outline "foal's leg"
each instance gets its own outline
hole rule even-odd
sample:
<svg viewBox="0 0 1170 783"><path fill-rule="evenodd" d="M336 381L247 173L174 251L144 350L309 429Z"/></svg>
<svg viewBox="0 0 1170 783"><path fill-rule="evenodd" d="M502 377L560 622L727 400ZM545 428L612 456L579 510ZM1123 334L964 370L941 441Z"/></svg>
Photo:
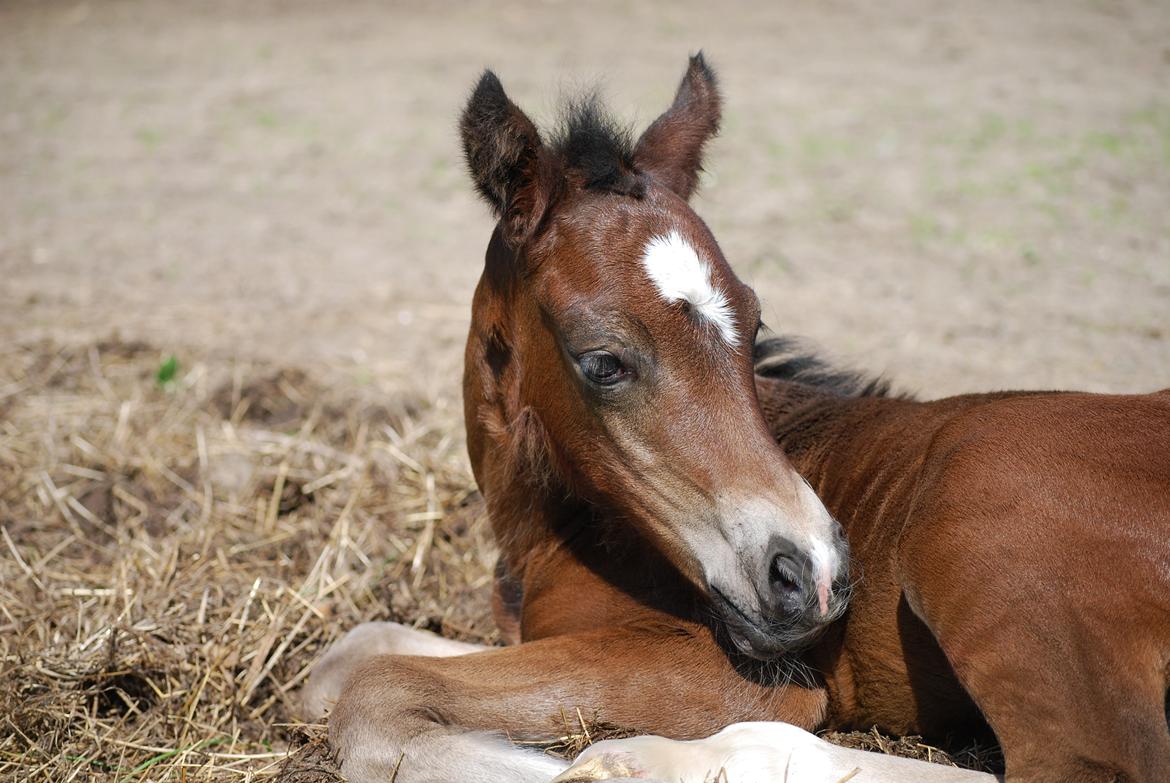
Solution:
<svg viewBox="0 0 1170 783"><path fill-rule="evenodd" d="M637 730L684 738L707 736L729 723L783 710L811 728L822 719L826 700L821 689L769 688L751 682L736 672L711 638L702 629L622 627L547 638L511 647L444 659L396 656L379 657L360 664L346 684L330 719L330 737L346 776L353 783L478 781L484 783L544 783L567 767L566 762L511 745L507 740L545 740L562 735L577 723L577 712Z"/></svg>
<svg viewBox="0 0 1170 783"><path fill-rule="evenodd" d="M650 735L600 742L585 750L556 781L609 780L619 776L660 779L674 783L707 783L726 780L735 783L827 783L848 780L852 783L994 783L995 778L989 774L832 745L827 741L790 724L773 722L736 723L704 740L676 741Z"/></svg>
<svg viewBox="0 0 1170 783"><path fill-rule="evenodd" d="M1170 732L1167 727L1165 652L1151 643L1149 607L1170 589L1152 578L1140 580L1149 590L1118 598L1104 589L1098 599L1093 582L1111 579L1091 562L1105 547L1097 546L1076 569L1068 568L1040 542L1032 548L1033 562L1016 564L1009 578L992 573L985 564L1002 562L991 538L952 532L981 528L968 511L963 520L970 528L952 522L936 508L930 510L931 524L908 528L900 558L910 604L933 632L960 680L986 718L1004 750L1008 781L1015 783L1141 783L1170 780ZM1047 568L1074 575L1063 583L1051 584ZM1000 522L1005 530L1025 527L1011 519ZM930 530L950 529L944 541ZM1127 562L1104 553L1101 562Z"/></svg>
<svg viewBox="0 0 1170 783"><path fill-rule="evenodd" d="M393 622L368 622L357 625L330 648L324 657L315 666L301 695L303 719L316 720L322 718L338 699L345 681L361 662L381 655L408 655L446 657L484 651L488 646L450 640L428 631L415 629Z"/></svg>
<svg viewBox="0 0 1170 783"><path fill-rule="evenodd" d="M1028 638L1030 629L1043 629L1046 617L1027 614L1008 623L1007 633L984 627L984 637L976 644L943 623L936 634L957 675L987 719L1004 750L1008 782L1017 783L1141 783L1170 780L1170 735L1164 710L1166 686L1161 680L1163 663L1150 656L1140 660L1111 655L1116 646L1126 647L1125 641L1112 638L1090 641L1078 633L1053 634Z"/></svg>

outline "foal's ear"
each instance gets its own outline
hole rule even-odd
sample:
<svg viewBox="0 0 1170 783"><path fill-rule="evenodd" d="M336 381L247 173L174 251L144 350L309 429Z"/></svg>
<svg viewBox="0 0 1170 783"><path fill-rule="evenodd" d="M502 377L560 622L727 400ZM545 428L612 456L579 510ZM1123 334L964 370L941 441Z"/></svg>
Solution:
<svg viewBox="0 0 1170 783"><path fill-rule="evenodd" d="M688 199L697 186L704 144L718 132L721 114L721 101L714 72L705 61L700 51L691 58L671 108L657 119L641 136L635 148L634 159L638 168L649 173L684 199Z"/></svg>
<svg viewBox="0 0 1170 783"><path fill-rule="evenodd" d="M549 155L544 150L537 127L507 96L499 80L493 72L488 70L483 73L461 116L460 128L465 159L476 188L500 219L505 239L512 245L519 245L535 230L548 207L551 195L551 177L541 171L550 167Z"/></svg>

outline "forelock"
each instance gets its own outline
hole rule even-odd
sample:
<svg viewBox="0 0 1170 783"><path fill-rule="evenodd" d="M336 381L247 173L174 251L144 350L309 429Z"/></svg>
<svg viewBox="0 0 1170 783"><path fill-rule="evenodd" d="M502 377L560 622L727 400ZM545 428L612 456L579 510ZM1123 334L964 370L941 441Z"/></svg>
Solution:
<svg viewBox="0 0 1170 783"><path fill-rule="evenodd" d="M634 140L630 127L619 123L606 109L595 92L567 100L562 110L560 123L552 138L551 146L568 170L575 172L586 189L610 192L642 198L645 192L644 180L634 168Z"/></svg>

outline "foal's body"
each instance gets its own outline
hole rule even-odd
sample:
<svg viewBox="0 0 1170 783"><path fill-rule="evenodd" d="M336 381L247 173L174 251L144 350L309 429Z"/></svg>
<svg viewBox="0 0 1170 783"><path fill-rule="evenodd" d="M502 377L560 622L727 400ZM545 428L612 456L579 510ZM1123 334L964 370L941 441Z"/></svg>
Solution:
<svg viewBox="0 0 1170 783"><path fill-rule="evenodd" d="M587 115L551 148L487 73L464 113L464 142L473 178L500 218L475 298L465 363L464 396L469 452L502 551L494 613L511 647L477 652L451 643L428 645L397 627L361 628L329 653L310 679L305 702L314 717L335 700L330 735L352 781L545 781L566 765L502 741L559 736L576 709L619 725L679 739L701 738L740 721L785 721L803 729L867 727L939 735L977 732L986 719L1004 747L1010 781L1170 781L1170 739L1163 714L1170 644L1170 395L997 394L921 403L808 382L807 363L766 360L753 376L752 349L760 305L729 269L713 238L685 201L695 186L702 145L718 125L718 97L710 70L695 57L672 106L633 146ZM656 774L654 759L619 741L590 756L588 774ZM856 589L844 621L845 547L825 505L846 527ZM873 756L874 780L898 780L905 771L880 772L889 761ZM799 733L801 746L775 750L834 754Z"/></svg>
<svg viewBox="0 0 1170 783"><path fill-rule="evenodd" d="M926 403L878 397L841 397L796 383L761 378L760 399L777 441L846 527L860 579L846 622L812 651L811 660L824 675L830 726L880 726L895 733L960 734L986 718L1004 747L1009 777L1022 780L1170 780L1170 736L1164 711L1170 655L1170 392L1138 396L1036 393L969 395Z"/></svg>

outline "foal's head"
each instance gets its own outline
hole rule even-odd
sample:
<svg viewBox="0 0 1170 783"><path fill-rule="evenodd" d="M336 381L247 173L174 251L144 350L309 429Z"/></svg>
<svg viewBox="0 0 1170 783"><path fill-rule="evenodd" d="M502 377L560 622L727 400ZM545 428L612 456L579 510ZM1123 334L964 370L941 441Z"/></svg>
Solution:
<svg viewBox="0 0 1170 783"><path fill-rule="evenodd" d="M740 649L759 658L797 647L842 610L848 555L839 527L769 435L756 396L751 355L761 310L755 293L736 278L707 227L687 203L697 183L703 145L717 131L720 109L714 76L700 55L692 59L672 106L634 142L587 101L571 106L561 132L547 144L529 118L509 100L494 74L484 73L460 121L465 152L475 185L499 218L476 297L466 359L465 399L471 456L485 494L520 498L528 509L572 496L600 506L639 530L711 601ZM534 498L528 473L547 472L543 498Z"/></svg>

